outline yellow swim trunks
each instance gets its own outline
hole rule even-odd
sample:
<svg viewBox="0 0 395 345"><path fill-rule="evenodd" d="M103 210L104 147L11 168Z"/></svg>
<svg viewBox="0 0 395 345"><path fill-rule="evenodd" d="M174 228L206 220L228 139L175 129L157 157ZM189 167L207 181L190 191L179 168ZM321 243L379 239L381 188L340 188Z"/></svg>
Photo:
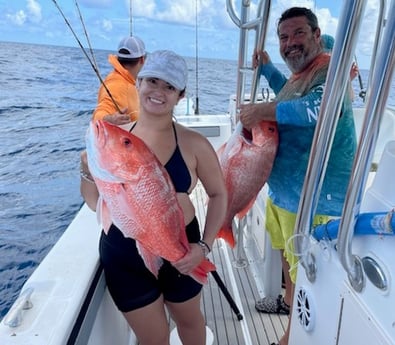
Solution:
<svg viewBox="0 0 395 345"><path fill-rule="evenodd" d="M272 200L268 197L266 209L266 227L271 239L273 249L284 250L284 256L289 264L290 266L290 276L293 283L296 283L296 278L298 257L293 254L293 241L291 240L287 246L287 242L294 233L294 229L296 221L296 214L288 211L273 204ZM322 215L316 215L313 220L313 226L325 224L330 220L336 218L332 216Z"/></svg>

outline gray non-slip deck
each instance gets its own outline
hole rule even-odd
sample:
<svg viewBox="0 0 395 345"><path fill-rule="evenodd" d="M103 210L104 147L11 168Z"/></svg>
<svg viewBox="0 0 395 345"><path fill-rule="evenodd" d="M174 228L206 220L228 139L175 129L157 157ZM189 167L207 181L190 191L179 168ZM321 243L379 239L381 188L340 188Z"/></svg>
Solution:
<svg viewBox="0 0 395 345"><path fill-rule="evenodd" d="M234 253L224 241L217 239L213 246L213 250L209 257L216 266L217 272L233 299L243 317L242 321L238 319L236 315L212 274L209 275L209 283L203 287L202 308L205 315L207 325L213 333L214 337L214 341L213 345L269 345L273 342L277 342L283 334L288 322L288 317L283 315L258 313L255 309L255 301L260 298L252 275L248 267L240 268L236 267ZM201 228L203 228L205 218L206 197L202 187L199 183L192 196Z"/></svg>

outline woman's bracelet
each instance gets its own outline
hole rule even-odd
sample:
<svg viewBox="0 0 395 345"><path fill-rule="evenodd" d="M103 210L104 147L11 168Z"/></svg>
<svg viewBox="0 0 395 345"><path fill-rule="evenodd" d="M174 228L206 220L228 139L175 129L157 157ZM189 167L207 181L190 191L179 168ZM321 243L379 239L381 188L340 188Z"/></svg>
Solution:
<svg viewBox="0 0 395 345"><path fill-rule="evenodd" d="M198 243L201 248L203 252L204 256L206 256L211 252L211 248L209 246L205 241L201 240L199 240Z"/></svg>
<svg viewBox="0 0 395 345"><path fill-rule="evenodd" d="M91 174L87 173L82 169L80 169L80 174L81 178L88 182L93 183L95 183Z"/></svg>

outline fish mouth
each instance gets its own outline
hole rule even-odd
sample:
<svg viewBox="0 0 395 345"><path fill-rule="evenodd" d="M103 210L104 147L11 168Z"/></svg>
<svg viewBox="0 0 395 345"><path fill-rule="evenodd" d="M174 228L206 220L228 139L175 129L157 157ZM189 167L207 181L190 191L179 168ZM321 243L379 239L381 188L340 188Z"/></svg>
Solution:
<svg viewBox="0 0 395 345"><path fill-rule="evenodd" d="M241 133L241 135L243 138L247 143L251 143L253 138L252 133L252 131L247 129L243 127Z"/></svg>

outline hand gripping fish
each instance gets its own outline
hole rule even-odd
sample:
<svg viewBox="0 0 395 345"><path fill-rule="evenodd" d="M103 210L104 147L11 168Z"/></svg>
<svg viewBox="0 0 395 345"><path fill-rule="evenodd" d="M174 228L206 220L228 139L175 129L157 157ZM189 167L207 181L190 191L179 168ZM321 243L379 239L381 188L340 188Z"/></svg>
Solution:
<svg viewBox="0 0 395 345"><path fill-rule="evenodd" d="M119 127L104 121L95 121L90 124L86 137L86 145L89 168L100 194L97 210L98 219L106 233L113 222L125 236L136 240L137 247L148 269L157 277L163 258L171 262L179 261L190 249L185 229L183 213L176 196L176 192L167 172L154 154L141 139ZM207 282L207 275L209 271L215 270L215 266L205 258L190 274L194 279L203 284Z"/></svg>
<svg viewBox="0 0 395 345"><path fill-rule="evenodd" d="M217 235L218 238L223 238L231 247L235 247L235 240L233 235L232 226L233 218L237 215L239 219L243 218L252 206L259 192L266 182L270 174L278 147L279 140L277 126L275 122L263 121L251 129L252 140L248 139L244 136L243 128L240 122L227 142L218 149L217 154L218 155L228 194L228 204L227 211L224 223Z"/></svg>

